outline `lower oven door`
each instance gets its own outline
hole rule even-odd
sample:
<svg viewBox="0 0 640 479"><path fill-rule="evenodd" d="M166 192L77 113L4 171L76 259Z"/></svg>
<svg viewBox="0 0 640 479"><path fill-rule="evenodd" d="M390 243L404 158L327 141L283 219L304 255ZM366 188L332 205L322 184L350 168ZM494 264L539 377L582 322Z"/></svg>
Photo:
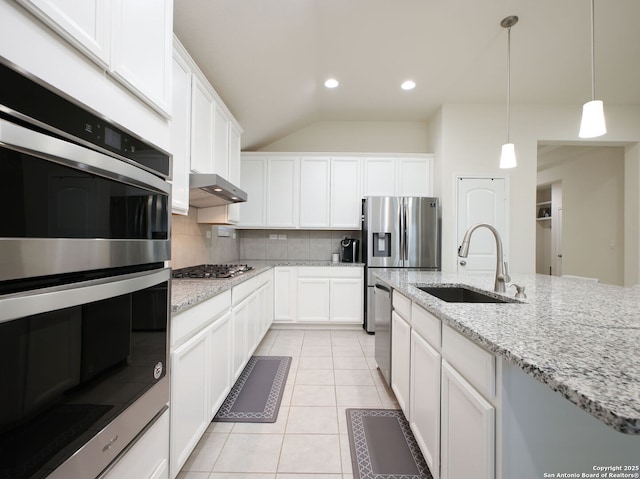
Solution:
<svg viewBox="0 0 640 479"><path fill-rule="evenodd" d="M169 401L169 381L166 375L168 335L170 269L163 268L0 295L0 438L0 478L88 478L97 477Z"/></svg>

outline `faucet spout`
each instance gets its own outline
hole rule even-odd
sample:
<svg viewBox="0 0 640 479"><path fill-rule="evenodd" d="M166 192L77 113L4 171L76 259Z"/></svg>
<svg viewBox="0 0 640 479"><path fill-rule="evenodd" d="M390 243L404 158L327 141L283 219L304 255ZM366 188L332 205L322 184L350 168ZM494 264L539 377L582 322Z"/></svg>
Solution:
<svg viewBox="0 0 640 479"><path fill-rule="evenodd" d="M465 259L468 255L471 236L475 230L481 227L485 227L491 231L496 241L496 254L497 258L496 269L496 274L494 286L494 291L499 292L506 292L506 285L510 280L507 263L503 260L503 250L502 241L499 233L495 227L485 223L480 223L470 227L466 232L463 238L462 244L458 247L458 256Z"/></svg>

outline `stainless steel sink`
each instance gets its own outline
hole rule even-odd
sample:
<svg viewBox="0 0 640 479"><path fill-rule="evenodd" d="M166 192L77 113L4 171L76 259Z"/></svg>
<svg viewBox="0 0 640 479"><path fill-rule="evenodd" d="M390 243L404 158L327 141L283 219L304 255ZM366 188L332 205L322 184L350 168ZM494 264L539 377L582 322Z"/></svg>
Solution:
<svg viewBox="0 0 640 479"><path fill-rule="evenodd" d="M456 285L446 286L422 286L416 285L417 288L446 302L463 303L519 303L519 301L513 300L506 298L498 297L485 293L463 286Z"/></svg>

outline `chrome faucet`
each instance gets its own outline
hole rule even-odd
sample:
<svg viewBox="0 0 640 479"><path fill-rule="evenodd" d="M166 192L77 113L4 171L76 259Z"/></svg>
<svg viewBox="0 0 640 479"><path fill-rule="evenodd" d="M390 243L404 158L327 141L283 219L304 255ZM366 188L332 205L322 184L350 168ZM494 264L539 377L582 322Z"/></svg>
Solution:
<svg viewBox="0 0 640 479"><path fill-rule="evenodd" d="M490 230L494 235L496 242L496 252L497 256L496 273L494 288L494 291L499 292L506 292L506 284L511 280L508 271L508 264L503 259L503 250L502 241L498 231L491 225L484 223L479 223L469 228L466 233L461 244L458 249L458 256L465 259L468 255L470 239L473 232L480 227L484 227Z"/></svg>

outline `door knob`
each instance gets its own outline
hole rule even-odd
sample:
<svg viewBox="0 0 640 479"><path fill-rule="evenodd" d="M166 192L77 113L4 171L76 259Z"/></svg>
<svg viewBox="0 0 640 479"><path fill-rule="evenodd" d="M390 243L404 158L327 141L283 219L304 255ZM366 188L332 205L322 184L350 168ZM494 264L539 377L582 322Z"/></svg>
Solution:
<svg viewBox="0 0 640 479"><path fill-rule="evenodd" d="M458 263L462 266L465 266L466 265L466 261L465 260L462 260Z"/></svg>

